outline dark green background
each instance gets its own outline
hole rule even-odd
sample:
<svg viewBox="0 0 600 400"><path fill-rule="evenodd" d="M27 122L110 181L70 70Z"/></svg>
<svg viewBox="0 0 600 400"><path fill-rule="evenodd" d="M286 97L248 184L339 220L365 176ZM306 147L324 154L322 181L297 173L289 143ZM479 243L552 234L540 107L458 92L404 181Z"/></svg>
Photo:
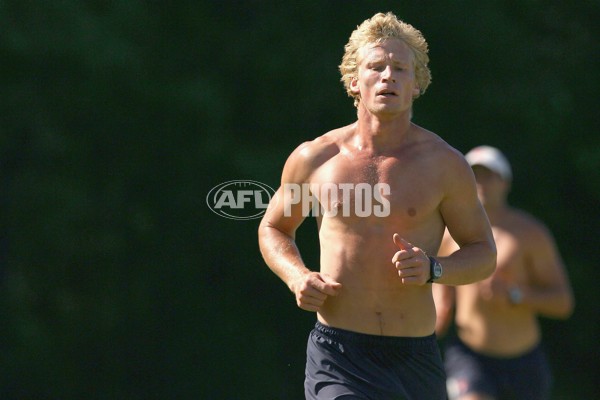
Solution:
<svg viewBox="0 0 600 400"><path fill-rule="evenodd" d="M577 303L573 317L567 321L543 320L545 343L556 376L555 399L591 399L598 391L599 326L598 253L600 186L600 137L598 133L599 1L298 1L0 1L0 399L301 399L305 345L315 315L297 309L289 291L264 264L257 249L256 221L231 221L213 214L204 200L211 187L231 179L252 179L276 187L285 158L299 143L355 120L355 111L341 84L337 69L349 34L361 22L378 11L392 11L422 31L429 42L433 84L415 105L414 122L434 131L462 152L483 143L501 147L512 162L516 174L511 202L544 220L555 235L572 281ZM318 259L314 221L307 221L298 234L306 262L316 268Z"/></svg>

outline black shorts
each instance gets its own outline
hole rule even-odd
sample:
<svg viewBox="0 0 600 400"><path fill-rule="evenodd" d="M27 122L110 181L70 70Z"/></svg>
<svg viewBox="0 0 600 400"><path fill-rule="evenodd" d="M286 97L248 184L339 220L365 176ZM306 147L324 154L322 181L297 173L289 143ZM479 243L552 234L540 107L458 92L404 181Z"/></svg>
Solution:
<svg viewBox="0 0 600 400"><path fill-rule="evenodd" d="M552 379L548 362L540 345L523 355L513 358L496 358L479 354L470 349L457 338L447 344L445 351L445 366L448 377L447 383L449 398L454 399L468 393L477 393L486 394L498 400L509 399L519 399L536 400L549 399Z"/></svg>
<svg viewBox="0 0 600 400"><path fill-rule="evenodd" d="M393 337L363 334L326 326L317 322L308 339L305 387L305 399L370 399L442 400L446 400L445 375L440 352L435 335L424 337Z"/></svg>

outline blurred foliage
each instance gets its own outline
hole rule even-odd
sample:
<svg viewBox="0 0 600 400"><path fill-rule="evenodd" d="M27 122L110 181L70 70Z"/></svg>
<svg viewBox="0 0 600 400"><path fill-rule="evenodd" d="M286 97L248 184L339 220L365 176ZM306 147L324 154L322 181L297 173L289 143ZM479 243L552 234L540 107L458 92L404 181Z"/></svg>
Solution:
<svg viewBox="0 0 600 400"><path fill-rule="evenodd" d="M409 1L301 2L251 1L0 1L0 222L1 334L0 399L303 398L304 343L315 316L298 310L286 288L262 262L256 242L257 221L230 221L211 214L204 199L212 186L231 179L254 179L276 187L284 160L297 144L354 120L356 112L341 86L337 69L347 37L358 24L378 11L392 11L421 30L429 42L434 84L415 106L415 122L433 131L463 152L483 142L502 148L513 163L516 177L511 202L543 219L554 233L570 273L577 301L576 313L569 322L543 321L546 346L555 370L556 398L589 399L597 393L599 319L595 308L600 296L593 286L598 280L598 258L592 240L599 235L597 207L600 201L600 140L597 115L599 1L566 2L533 0L430 2ZM314 221L307 221L297 237L308 265L319 263Z"/></svg>

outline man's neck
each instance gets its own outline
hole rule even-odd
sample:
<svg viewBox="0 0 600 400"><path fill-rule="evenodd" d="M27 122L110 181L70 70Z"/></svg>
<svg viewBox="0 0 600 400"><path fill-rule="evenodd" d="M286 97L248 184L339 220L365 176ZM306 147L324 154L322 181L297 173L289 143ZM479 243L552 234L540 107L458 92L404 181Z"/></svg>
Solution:
<svg viewBox="0 0 600 400"><path fill-rule="evenodd" d="M354 145L360 150L366 150L379 151L396 147L406 140L411 128L410 110L404 114L399 114L389 118L377 116L371 113L363 108L359 108L356 134L354 140Z"/></svg>

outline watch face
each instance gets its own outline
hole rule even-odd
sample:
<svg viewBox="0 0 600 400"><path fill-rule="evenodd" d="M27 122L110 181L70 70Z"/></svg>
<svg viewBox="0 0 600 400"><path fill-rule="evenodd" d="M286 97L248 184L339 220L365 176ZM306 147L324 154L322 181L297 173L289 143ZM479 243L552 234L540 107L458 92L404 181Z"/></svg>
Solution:
<svg viewBox="0 0 600 400"><path fill-rule="evenodd" d="M440 263L439 262L435 262L434 267L434 274L435 278L437 278L441 277L442 273L442 267Z"/></svg>
<svg viewBox="0 0 600 400"><path fill-rule="evenodd" d="M430 277L428 281L427 279L427 283L431 283L435 280L439 279L442 275L443 271L442 266L434 257L429 257L430 261Z"/></svg>

